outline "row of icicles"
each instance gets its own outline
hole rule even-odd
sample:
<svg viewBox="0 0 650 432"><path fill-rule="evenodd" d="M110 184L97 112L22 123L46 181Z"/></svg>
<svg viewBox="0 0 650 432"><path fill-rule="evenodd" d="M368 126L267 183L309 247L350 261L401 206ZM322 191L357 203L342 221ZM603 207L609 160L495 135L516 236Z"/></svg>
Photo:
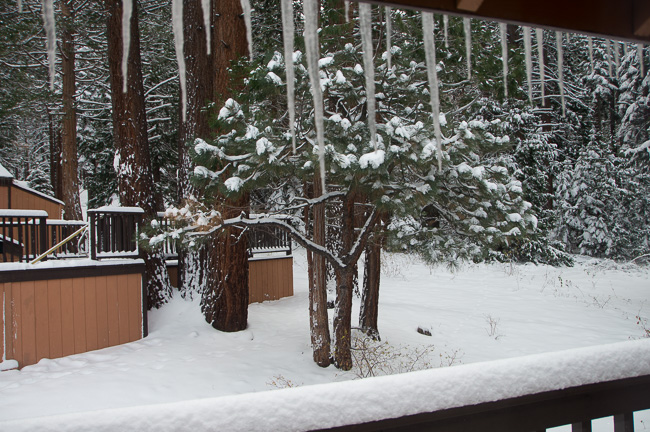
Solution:
<svg viewBox="0 0 650 432"><path fill-rule="evenodd" d="M326 192L324 153L325 148L323 99L318 70L319 50L318 27L319 0L303 0L305 48L314 107L320 170L323 191ZM372 149L377 153L375 84L373 59L371 6L367 3L359 3L359 15L366 88L369 129ZM422 23L426 61L439 169L442 163L442 136L440 126L440 108L435 46L433 13L422 11ZM296 152L295 133L295 76L293 59L294 43L293 0L281 0L284 53L286 68L289 121L293 152ZM181 93L182 119L186 121L187 90L186 85L186 72L183 48L184 42L183 37L182 0L172 0L172 22L179 73ZM42 11L47 40L50 88L54 87L56 37L53 0L42 0ZM123 92L127 91L128 54L130 45L130 26L133 4L133 0L123 0L122 32L123 48L122 66ZM533 103L532 82L532 68L531 27L523 26L523 33L528 95L529 101ZM558 75L562 112L566 114L563 73L563 32L556 31ZM537 44L541 99L545 105L545 71L543 47L543 30L537 27L535 34ZM508 54L506 23L500 23L500 29L503 69L504 91L507 98ZM247 30L247 40L251 59L253 50L251 15L252 10L250 0L240 0ZM392 7L385 7L385 17L387 68L392 68L391 49L392 26L391 21ZM472 47L470 18L464 18L463 25L464 29L467 67L467 78L471 79L471 61ZM618 69L620 60L619 43L606 41L606 52L610 77L614 76L612 56ZM211 48L209 19L210 0L201 0L207 44L208 56ZM443 15L444 45L448 48L448 15ZM641 76L644 76L643 45L637 44ZM588 37L589 56L592 74L594 67L592 38ZM345 0L345 17L349 21L349 2ZM18 10L22 13L22 0L18 0Z"/></svg>

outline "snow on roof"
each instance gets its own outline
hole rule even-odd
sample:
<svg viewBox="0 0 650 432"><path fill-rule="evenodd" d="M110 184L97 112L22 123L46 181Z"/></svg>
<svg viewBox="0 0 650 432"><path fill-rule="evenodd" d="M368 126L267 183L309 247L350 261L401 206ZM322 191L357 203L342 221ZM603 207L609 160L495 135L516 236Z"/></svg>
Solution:
<svg viewBox="0 0 650 432"><path fill-rule="evenodd" d="M300 431L331 428L490 402L584 385L646 375L650 375L650 339L644 339L613 344L478 363L349 381L214 398L208 398L154 405L139 406L30 418L0 423L0 429L15 431L47 430L52 431L99 431L130 430L159 432L220 430L237 431Z"/></svg>
<svg viewBox="0 0 650 432"><path fill-rule="evenodd" d="M1 164L0 165L0 178L14 178L12 174Z"/></svg>
<svg viewBox="0 0 650 432"><path fill-rule="evenodd" d="M19 188L27 191L34 194L46 199L57 203L64 206L64 202L51 196L36 190L30 187L27 182L17 180L13 179L13 185Z"/></svg>

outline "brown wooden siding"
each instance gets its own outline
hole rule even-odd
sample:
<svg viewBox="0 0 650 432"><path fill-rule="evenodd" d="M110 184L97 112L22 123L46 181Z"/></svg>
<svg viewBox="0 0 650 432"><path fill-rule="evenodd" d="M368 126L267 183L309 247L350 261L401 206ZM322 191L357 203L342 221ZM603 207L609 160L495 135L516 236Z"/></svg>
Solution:
<svg viewBox="0 0 650 432"><path fill-rule="evenodd" d="M293 295L293 257L289 256L283 256L278 258L249 260L249 303L263 302L269 300L275 300ZM174 287L178 287L178 265L168 265L168 270L171 283Z"/></svg>
<svg viewBox="0 0 650 432"><path fill-rule="evenodd" d="M284 297L288 297L293 295L293 257L281 257L281 258L249 260L249 303L261 302L271 300L277 300Z"/></svg>
<svg viewBox="0 0 650 432"><path fill-rule="evenodd" d="M6 209L39 210L43 210L47 212L50 219L61 219L63 208L62 204L26 190L12 184L10 191L7 186L0 187L0 209Z"/></svg>
<svg viewBox="0 0 650 432"><path fill-rule="evenodd" d="M9 207L9 190L10 186L8 185L0 185L0 209L8 209Z"/></svg>
<svg viewBox="0 0 650 432"><path fill-rule="evenodd" d="M140 273L133 274L81 277L77 278L11 282L0 283L0 293L4 299L5 323L0 319L4 337L4 344L0 344L0 353L6 353L5 359L16 359L21 367L36 363L43 358L55 358L135 341L143 337L142 306L142 277Z"/></svg>

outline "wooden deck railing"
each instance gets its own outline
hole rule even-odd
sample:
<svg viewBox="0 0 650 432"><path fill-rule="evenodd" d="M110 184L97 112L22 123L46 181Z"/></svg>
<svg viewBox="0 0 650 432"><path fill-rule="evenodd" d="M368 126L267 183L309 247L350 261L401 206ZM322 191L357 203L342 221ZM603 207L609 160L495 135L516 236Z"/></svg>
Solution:
<svg viewBox="0 0 650 432"><path fill-rule="evenodd" d="M319 431L358 432L381 431L386 432L413 431L448 432L490 431L506 432L540 432L550 428L566 425L571 425L572 432L591 432L591 420L614 416L614 432L634 432L633 412L650 409L650 375L637 377L580 386L491 402L396 418L324 429L314 429Z"/></svg>
<svg viewBox="0 0 650 432"><path fill-rule="evenodd" d="M143 217L144 211L137 207L101 207L97 209L88 210L88 216L90 227L90 247L91 259L109 258L118 257L122 258L139 257L139 249L137 241L137 237Z"/></svg>
<svg viewBox="0 0 650 432"><path fill-rule="evenodd" d="M292 252L292 243L289 234L285 231L276 227L269 227L260 226L248 230L249 255L253 257L256 253L279 252L283 252L290 256Z"/></svg>
<svg viewBox="0 0 650 432"><path fill-rule="evenodd" d="M40 254L46 251L48 247L47 236L47 212L36 210L0 210L0 254L2 258L2 262L23 262L35 258Z"/></svg>
<svg viewBox="0 0 650 432"><path fill-rule="evenodd" d="M48 255L48 258L72 258L89 257L94 260L105 258L127 258L138 257L139 253L137 238L143 219L143 210L136 207L99 207L101 208L88 210L89 232L80 238L65 244ZM80 221L48 220L46 211L14 210L0 210L0 262L29 261L35 258L83 226L86 222ZM283 253L288 256L292 254L292 244L290 236L283 230L276 227L268 227L260 226L248 230L249 256L254 256L261 253ZM169 237L163 245L165 255L167 259L178 258L177 242ZM165 230L169 230L174 228L174 221L159 213L157 218Z"/></svg>

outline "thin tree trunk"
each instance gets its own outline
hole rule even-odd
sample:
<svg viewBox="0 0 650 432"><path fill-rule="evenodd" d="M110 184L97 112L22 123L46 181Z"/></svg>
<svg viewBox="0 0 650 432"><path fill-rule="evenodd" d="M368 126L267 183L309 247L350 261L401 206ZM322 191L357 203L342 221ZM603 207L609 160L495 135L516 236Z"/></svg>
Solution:
<svg viewBox="0 0 650 432"><path fill-rule="evenodd" d="M309 285L309 304L311 340L314 360L320 367L326 367L330 365L330 349L331 344L327 306L327 270L325 258L317 254L313 255L308 251ZM326 242L325 203L314 205L313 214L313 239L315 243L324 246ZM320 174L316 171L313 183L313 196L318 197L323 193Z"/></svg>
<svg viewBox="0 0 650 432"><path fill-rule="evenodd" d="M61 164L61 149L60 132L58 124L54 121L54 116L46 106L48 118L49 128L50 160L50 177L55 199L56 198L62 200ZM58 218L61 215L57 215Z"/></svg>
<svg viewBox="0 0 650 432"><path fill-rule="evenodd" d="M378 308L379 292L381 272L381 254L384 237L383 228L379 223L365 248L365 261L363 286L359 322L359 326L364 333L375 340L380 340L378 328Z"/></svg>
<svg viewBox="0 0 650 432"><path fill-rule="evenodd" d="M336 270L337 288L336 305L334 319L334 360L336 367L345 370L349 370L352 368L351 345L351 321L352 299L356 266L352 263L347 263L345 267ZM342 256L347 255L351 251L354 241L354 222L355 198L354 193L349 193L345 198L343 203L342 226Z"/></svg>
<svg viewBox="0 0 650 432"><path fill-rule="evenodd" d="M122 4L121 0L106 0L108 19L107 25L108 53L113 112L113 133L116 151L116 156L119 160L117 177L120 202L126 206L140 206L144 211L144 222L156 217L156 206L154 202L154 189L149 150L145 104L141 65L137 2L133 2L133 9L131 23L131 39L128 60L127 93L122 92ZM158 251L150 252L142 251L142 256L145 260L149 307L160 307L171 295L171 286L162 253Z"/></svg>
<svg viewBox="0 0 650 432"><path fill-rule="evenodd" d="M73 0L66 0L61 2L61 8L64 21L62 36L62 56L63 86L62 90L63 102L63 109L61 155L62 169L61 177L62 187L62 199L64 203L64 218L68 220L81 220L82 216L79 193L78 164L76 136L77 121L75 107L75 94L76 90L75 67L74 24L74 5Z"/></svg>

